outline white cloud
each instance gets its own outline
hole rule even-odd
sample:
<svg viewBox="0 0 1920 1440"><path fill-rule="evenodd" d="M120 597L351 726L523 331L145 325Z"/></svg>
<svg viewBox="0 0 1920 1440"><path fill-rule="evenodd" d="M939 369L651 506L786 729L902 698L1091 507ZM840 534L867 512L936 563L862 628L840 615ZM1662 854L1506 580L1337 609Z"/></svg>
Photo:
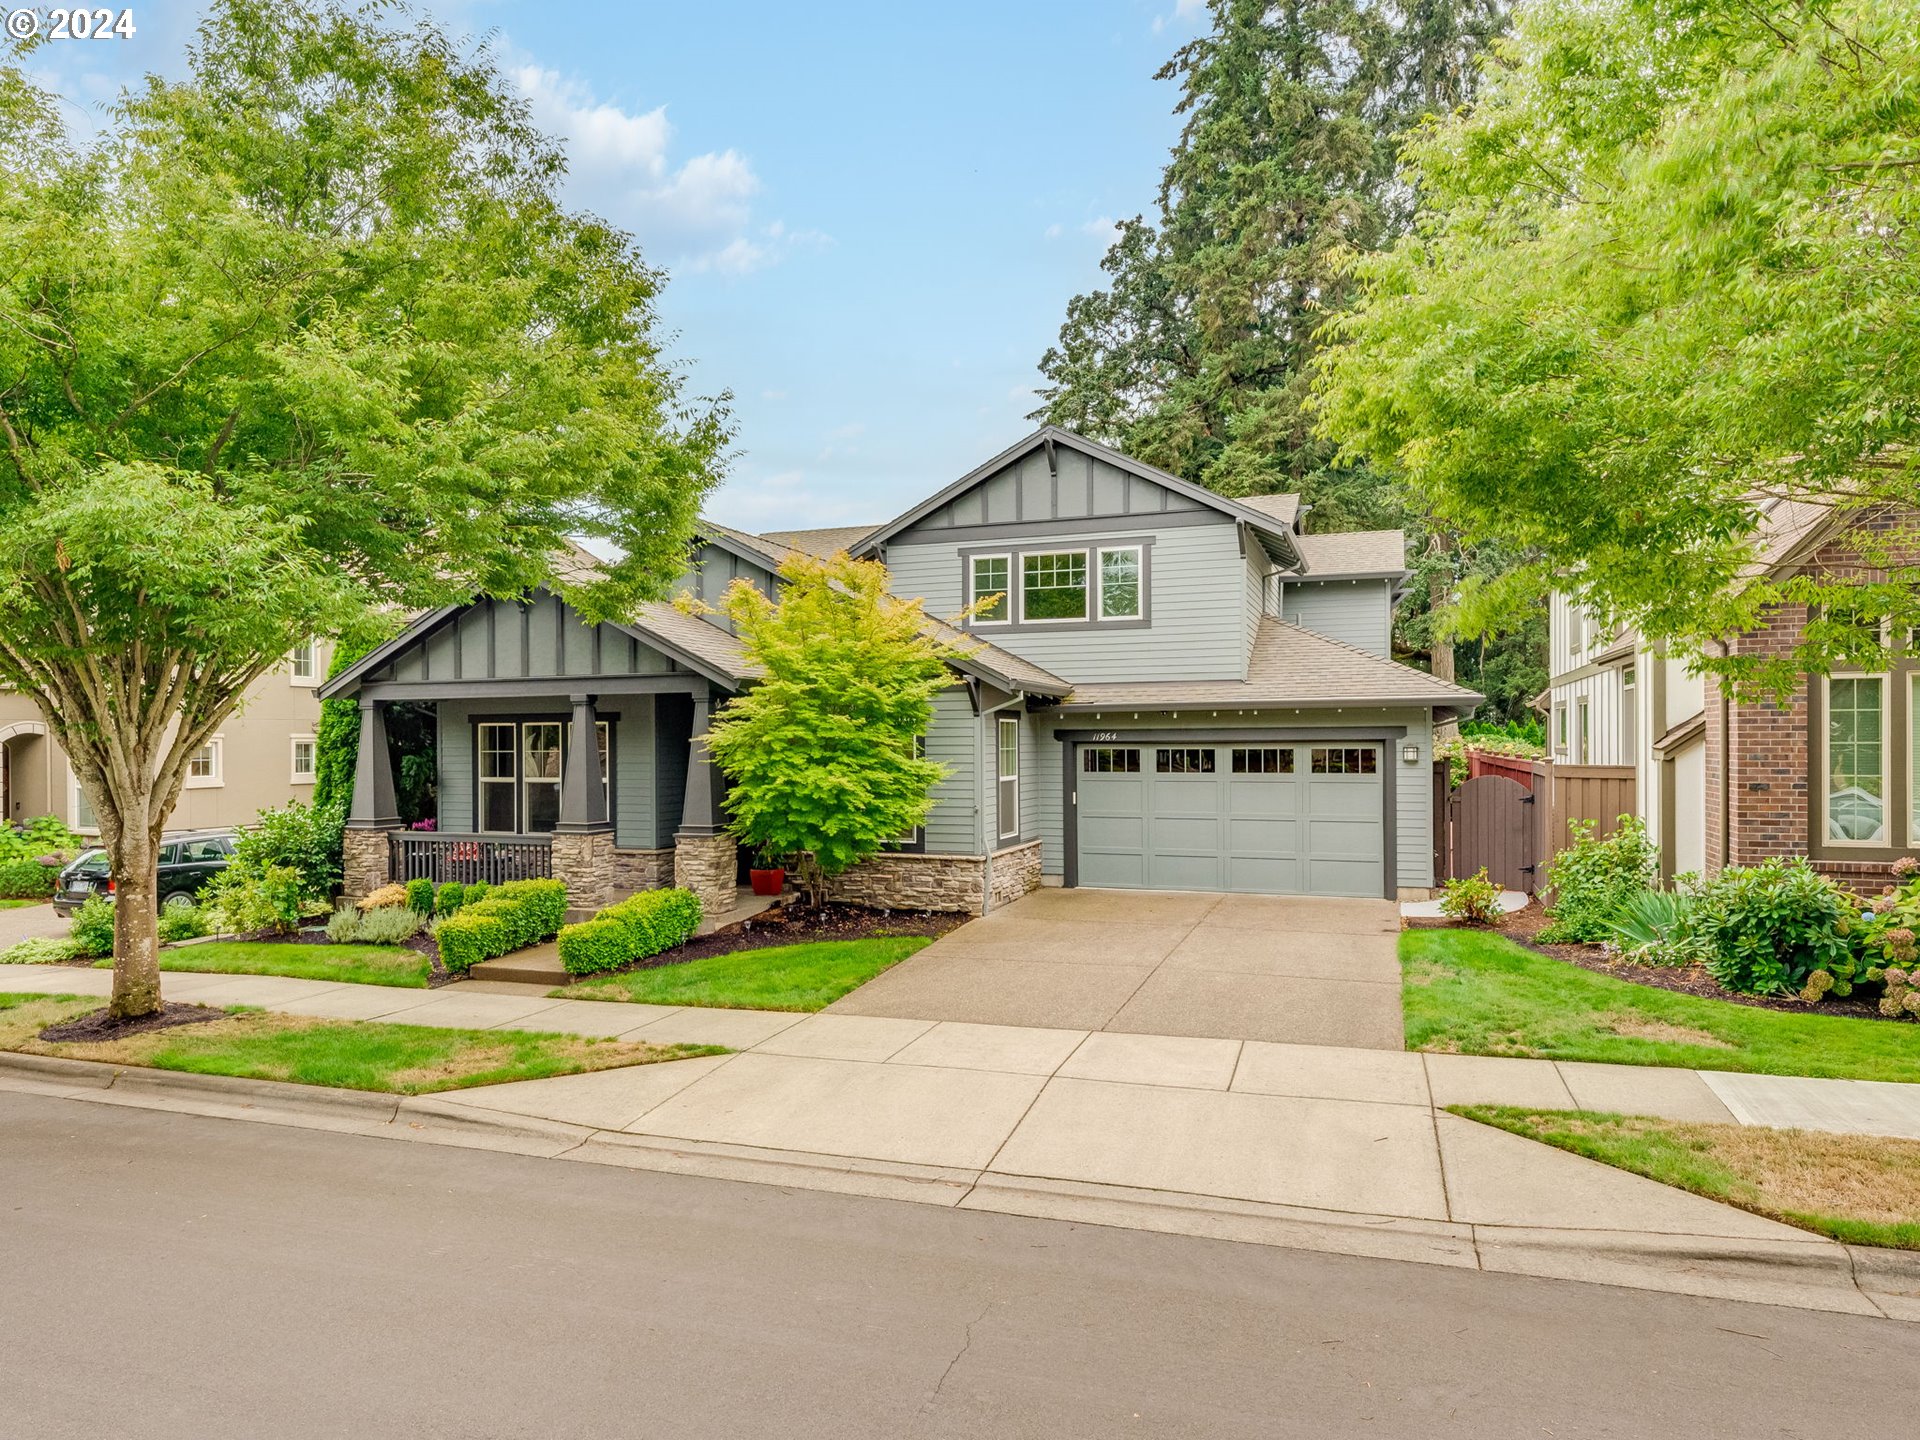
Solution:
<svg viewBox="0 0 1920 1440"><path fill-rule="evenodd" d="M827 490L805 469L790 469L757 475L734 475L714 495L705 510L716 518L750 531L795 528L813 528L871 522L870 504L856 500L827 498Z"/></svg>
<svg viewBox="0 0 1920 1440"><path fill-rule="evenodd" d="M535 123L564 141L569 163L569 196L636 234L650 258L685 269L743 275L776 262L788 249L831 243L820 231L790 230L781 219L755 227L752 204L763 186L749 159L735 148L698 154L676 162L672 149L675 132L664 105L639 113L597 98L587 85L530 62L512 70L514 83L529 102Z"/></svg>
<svg viewBox="0 0 1920 1440"><path fill-rule="evenodd" d="M1083 223L1080 228L1083 234L1109 241L1116 237L1120 229L1120 223L1111 217L1103 215Z"/></svg>
<svg viewBox="0 0 1920 1440"><path fill-rule="evenodd" d="M1047 226L1044 232L1044 237L1048 239L1055 239L1061 236L1063 232L1063 226L1057 222Z"/></svg>

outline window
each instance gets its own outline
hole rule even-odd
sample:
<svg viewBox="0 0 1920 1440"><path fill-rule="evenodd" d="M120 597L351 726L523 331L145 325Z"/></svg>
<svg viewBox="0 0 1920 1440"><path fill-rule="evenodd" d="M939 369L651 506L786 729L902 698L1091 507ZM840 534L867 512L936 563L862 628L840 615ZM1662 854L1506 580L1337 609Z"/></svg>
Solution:
<svg viewBox="0 0 1920 1440"><path fill-rule="evenodd" d="M1311 769L1314 774L1372 775L1377 773L1378 751L1372 747L1348 747L1344 748L1314 748L1311 753Z"/></svg>
<svg viewBox="0 0 1920 1440"><path fill-rule="evenodd" d="M1001 717L997 724L997 802L999 835L1003 840L1020 834L1019 797L1019 722L1017 718Z"/></svg>
<svg viewBox="0 0 1920 1440"><path fill-rule="evenodd" d="M1568 716L1564 705L1555 705L1553 709L1556 752L1564 755L1568 748Z"/></svg>
<svg viewBox="0 0 1920 1440"><path fill-rule="evenodd" d="M196 864L217 862L226 859L230 852L228 845L222 840L215 837L180 842L177 848L177 859L168 863Z"/></svg>
<svg viewBox="0 0 1920 1440"><path fill-rule="evenodd" d="M1105 773L1139 773L1141 766L1139 749L1103 748L1088 748L1083 753L1083 771L1090 774Z"/></svg>
<svg viewBox="0 0 1920 1440"><path fill-rule="evenodd" d="M563 726L560 722L527 723L522 726L522 823L526 833L550 833L555 829L559 815L563 757Z"/></svg>
<svg viewBox="0 0 1920 1440"><path fill-rule="evenodd" d="M1577 701L1577 750L1574 758L1577 763L1584 764L1589 763L1591 754L1590 703L1585 697Z"/></svg>
<svg viewBox="0 0 1920 1440"><path fill-rule="evenodd" d="M1215 774L1216 764L1215 751L1209 748L1161 748L1156 751L1156 772L1163 774Z"/></svg>
<svg viewBox="0 0 1920 1440"><path fill-rule="evenodd" d="M1084 551L1022 555L1022 588L1021 617L1028 621L1083 620L1088 619L1087 557Z"/></svg>
<svg viewBox="0 0 1920 1440"><path fill-rule="evenodd" d="M1825 806L1827 839L1842 844L1885 844L1887 839L1887 748L1884 730L1887 679L1877 676L1831 677L1827 683L1827 724Z"/></svg>
<svg viewBox="0 0 1920 1440"><path fill-rule="evenodd" d="M313 783L316 769L316 742L314 736L293 737L292 744L292 783Z"/></svg>
<svg viewBox="0 0 1920 1440"><path fill-rule="evenodd" d="M975 556L970 560L969 604L993 597L992 602L975 612L973 624L1002 624L1011 620L1010 581L1010 559L1007 555Z"/></svg>
<svg viewBox="0 0 1920 1440"><path fill-rule="evenodd" d="M1292 774L1294 770L1294 751L1289 748L1237 748L1232 751L1232 771L1236 774Z"/></svg>
<svg viewBox="0 0 1920 1440"><path fill-rule="evenodd" d="M611 791L611 749L610 724L606 721L597 721L596 726L596 737L600 783L603 791L604 813L608 819L612 820L613 810Z"/></svg>
<svg viewBox="0 0 1920 1440"><path fill-rule="evenodd" d="M1105 619L1137 619L1142 617L1142 550L1136 547L1099 550L1100 582L1100 618Z"/></svg>
<svg viewBox="0 0 1920 1440"><path fill-rule="evenodd" d="M1908 782L1910 805L1908 844L1910 848L1920 848L1920 670L1909 676L1908 712L1909 752Z"/></svg>
<svg viewBox="0 0 1920 1440"><path fill-rule="evenodd" d="M478 728L479 792L478 817L480 831L492 833L516 833L517 745L518 726L512 723L483 723Z"/></svg>
<svg viewBox="0 0 1920 1440"><path fill-rule="evenodd" d="M924 846L925 832L924 826L916 826L889 842L891 848L905 850L922 848ZM923 734L913 737L911 752L915 759L924 759L926 755L926 736Z"/></svg>
<svg viewBox="0 0 1920 1440"><path fill-rule="evenodd" d="M309 641L291 651L289 658L289 670L294 683L317 684L319 679L318 647L316 642Z"/></svg>
<svg viewBox="0 0 1920 1440"><path fill-rule="evenodd" d="M222 768L223 738L215 737L204 745L189 758L185 785L190 788L208 788L223 785Z"/></svg>

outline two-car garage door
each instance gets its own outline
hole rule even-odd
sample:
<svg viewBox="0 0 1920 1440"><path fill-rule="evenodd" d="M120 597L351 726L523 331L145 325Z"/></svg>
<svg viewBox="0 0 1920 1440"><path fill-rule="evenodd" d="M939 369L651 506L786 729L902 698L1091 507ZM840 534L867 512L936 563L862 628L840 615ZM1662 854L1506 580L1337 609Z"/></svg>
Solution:
<svg viewBox="0 0 1920 1440"><path fill-rule="evenodd" d="M1172 744L1082 744L1075 746L1076 883L1084 886L1375 897L1384 893L1385 826L1382 746L1377 743L1228 744L1183 742Z"/></svg>

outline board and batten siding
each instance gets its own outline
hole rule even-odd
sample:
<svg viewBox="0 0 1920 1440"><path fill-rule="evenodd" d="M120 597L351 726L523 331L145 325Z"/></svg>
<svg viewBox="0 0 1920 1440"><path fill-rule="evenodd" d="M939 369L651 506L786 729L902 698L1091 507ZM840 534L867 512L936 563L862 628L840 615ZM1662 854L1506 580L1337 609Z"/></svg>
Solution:
<svg viewBox="0 0 1920 1440"><path fill-rule="evenodd" d="M1548 744L1554 758L1564 763L1600 765L1635 765L1626 714L1628 699L1622 667L1611 666L1574 680L1554 684L1551 688L1548 721ZM1584 701L1588 718L1588 741L1583 750L1580 733L1580 706ZM1566 744L1561 743L1561 717L1565 715Z"/></svg>
<svg viewBox="0 0 1920 1440"><path fill-rule="evenodd" d="M591 625L553 594L542 591L525 603L493 599L476 601L421 640L407 646L370 679L415 683L486 679L578 678L675 673L680 667L627 633L609 624Z"/></svg>
<svg viewBox="0 0 1920 1440"><path fill-rule="evenodd" d="M744 578L770 599L775 592L774 575L764 567L743 559L730 551L710 543L699 546L694 552L687 571L673 584L672 593L676 596L687 594L707 606L717 607L722 597L735 580ZM732 633L734 628L731 621L720 615L712 615L705 618Z"/></svg>
<svg viewBox="0 0 1920 1440"><path fill-rule="evenodd" d="M1395 769L1396 881L1401 888L1422 889L1433 887L1431 792L1432 730L1429 710L1370 710L1348 709L1331 718L1325 711L1268 711L1234 717L1238 726L1315 726L1404 728L1406 735L1383 745L1382 763ZM1103 729L1124 732L1134 729L1180 728L1184 722L1161 715L1143 715L1140 719L1078 715L1067 717L1042 714L1028 718L1038 744L1032 787L1038 806L1036 830L1042 842L1042 873L1058 882L1065 874L1063 745L1052 737L1056 729ZM1195 741L1216 740L1230 744L1234 726L1193 724ZM1408 743L1417 746L1418 759L1409 765L1401 754ZM1309 745L1311 740L1290 743Z"/></svg>
<svg viewBox="0 0 1920 1440"><path fill-rule="evenodd" d="M1391 658L1392 602L1390 583L1382 580L1290 580L1285 585L1282 598L1282 618L1296 625L1379 656Z"/></svg>
<svg viewBox="0 0 1920 1440"><path fill-rule="evenodd" d="M1077 682L1244 678L1249 647L1246 626L1247 566L1240 553L1235 524L1223 516L1217 522L1156 529L1145 523L1089 533L1064 532L1053 536L1024 530L1005 539L1008 550L1091 549L1103 543L1145 539L1151 541L1148 575L1149 624L1104 626L1097 622L1071 622L1044 629L979 627L975 634ZM899 596L922 599L929 614L945 618L965 605L962 551L991 550L998 542L992 537L929 542L923 533L912 543L892 543L887 554L892 590Z"/></svg>
<svg viewBox="0 0 1920 1440"><path fill-rule="evenodd" d="M1045 451L1037 449L1008 464L917 521L912 532L1093 517L1138 517L1206 511L1205 505L1105 461L1062 445L1054 449L1054 464L1050 469Z"/></svg>

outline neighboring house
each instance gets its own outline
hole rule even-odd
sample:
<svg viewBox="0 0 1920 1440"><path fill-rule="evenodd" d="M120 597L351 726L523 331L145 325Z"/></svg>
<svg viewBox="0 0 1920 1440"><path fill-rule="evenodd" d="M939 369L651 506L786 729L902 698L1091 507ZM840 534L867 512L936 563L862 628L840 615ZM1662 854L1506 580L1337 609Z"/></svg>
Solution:
<svg viewBox="0 0 1920 1440"><path fill-rule="evenodd" d="M947 768L925 827L839 882L844 898L882 905L981 910L1043 884L1360 896L1426 895L1432 885L1432 725L1470 711L1481 697L1389 659L1392 614L1406 570L1401 533L1306 535L1297 496L1231 500L1058 429L1045 428L881 526L754 535L705 521L681 588L710 601L740 577L777 594L779 566L796 550L884 560L897 595L922 599L929 617L953 616L986 599L961 636L936 617L928 623L963 645L926 737L926 753ZM483 599L433 612L329 683L322 693L360 698L363 755L347 847L350 891L411 874L558 873L583 909L639 887L687 884L712 905L730 902L740 861L723 827L723 785L698 741L716 709L754 677L725 623L659 602L592 626L546 591L521 603ZM384 704L432 702L438 718L439 834L400 834L384 755Z"/></svg>
<svg viewBox="0 0 1920 1440"><path fill-rule="evenodd" d="M168 824L169 831L230 828L251 824L261 809L312 798L319 691L332 648L320 641L294 652L283 667L267 674L250 687L240 708L193 760L181 796ZM33 704L22 695L0 690L0 812L12 823L51 813L83 835L98 829L64 752L50 735Z"/></svg>
<svg viewBox="0 0 1920 1440"><path fill-rule="evenodd" d="M1786 704L1730 701L1719 688L1632 633L1604 634L1565 595L1555 595L1550 609L1549 743L1556 763L1634 766L1638 812L1661 847L1663 873L1707 872L1777 856L1806 855L1824 873L1870 891L1889 881L1892 862L1920 851L1920 671L1910 653L1883 672L1807 676ZM1774 574L1856 571L1859 557L1844 541L1843 525L1874 522L1846 519L1826 507L1800 502L1771 502L1762 519L1759 567ZM1765 628L1726 642L1734 654L1778 653L1792 646L1809 618L1805 605L1777 606Z"/></svg>

